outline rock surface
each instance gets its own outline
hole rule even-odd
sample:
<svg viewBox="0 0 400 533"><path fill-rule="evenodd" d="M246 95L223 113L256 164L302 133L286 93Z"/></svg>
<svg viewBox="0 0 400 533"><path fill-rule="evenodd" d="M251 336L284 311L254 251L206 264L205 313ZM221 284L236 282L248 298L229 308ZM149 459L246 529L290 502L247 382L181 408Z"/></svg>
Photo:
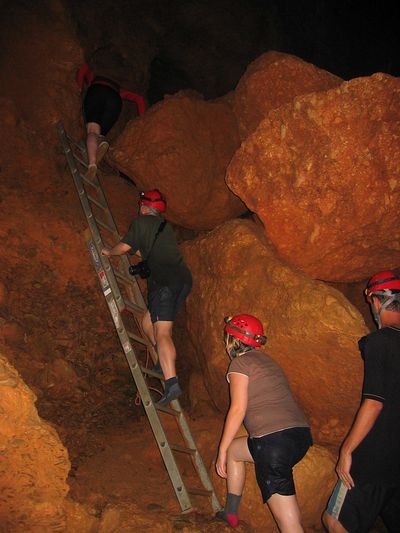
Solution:
<svg viewBox="0 0 400 533"><path fill-rule="evenodd" d="M181 93L161 102L150 109L141 117L129 123L111 151L109 158L120 170L131 177L139 188L145 190L157 188L167 196L167 218L172 222L187 228L200 230L212 228L219 224L244 212L246 208L240 199L231 192L224 181L225 171L239 143L236 119L230 107L222 102L206 102L196 95Z"/></svg>
<svg viewBox="0 0 400 533"><path fill-rule="evenodd" d="M70 465L67 452L54 429L39 417L35 405L35 396L24 383L17 372L1 354L0 356L0 411L1 415L0 436L1 459L0 464L0 485L2 496L0 500L0 530L16 532L63 531L65 527L65 516L63 505L68 489L66 481Z"/></svg>
<svg viewBox="0 0 400 533"><path fill-rule="evenodd" d="M228 388L224 377L229 361L223 345L223 316L239 313L253 314L263 322L268 340L265 350L284 368L295 394L311 422L316 442L339 443L348 429L359 401L362 376L362 365L356 340L368 332L361 315L338 291L305 275L281 261L265 238L262 228L249 220L237 220L228 222L202 237L184 244L183 249L186 260L192 271L195 282L186 304L188 328L210 396L219 409L226 410L228 403Z"/></svg>
<svg viewBox="0 0 400 533"><path fill-rule="evenodd" d="M242 145L229 166L226 180L229 186L264 223L266 232L282 257L314 278L333 281L355 281L367 278L377 271L398 266L400 261L400 217L398 208L400 197L400 79L382 74L376 74L370 77L355 79L327 92L314 93L296 98L293 102L271 112L254 133Z"/></svg>
<svg viewBox="0 0 400 533"><path fill-rule="evenodd" d="M332 74L314 66L293 55L271 51L262 55L250 64L245 73L241 78L234 92L234 107L235 113L238 118L241 139L245 139L253 132L270 111L290 102L297 96L308 93L326 90L338 86L343 80Z"/></svg>

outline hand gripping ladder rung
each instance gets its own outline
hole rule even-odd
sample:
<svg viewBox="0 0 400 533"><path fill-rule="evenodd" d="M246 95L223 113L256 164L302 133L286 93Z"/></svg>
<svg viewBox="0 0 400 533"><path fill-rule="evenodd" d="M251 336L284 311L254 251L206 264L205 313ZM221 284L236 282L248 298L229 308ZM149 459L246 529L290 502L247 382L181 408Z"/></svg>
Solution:
<svg viewBox="0 0 400 533"><path fill-rule="evenodd" d="M57 126L58 134L91 232L86 232L89 255L97 274L100 285L111 315L126 358L135 383L177 498L183 513L193 510L190 494L210 497L213 511L221 509L219 502L178 400L174 400L168 407L158 407L153 401L143 373L162 380L162 376L150 369L141 367L132 344L146 346L155 362L156 354L144 336L139 319L146 309L144 299L136 279L130 276L128 270L130 264L126 255L119 257L119 271L115 270L107 257L101 256L100 251L103 245L100 229L105 229L112 235L114 242L118 242L120 237L97 175L93 180L85 180L83 175L87 170L85 145L74 141L65 131L61 122ZM189 456L203 486L202 488L186 488L173 452ZM158 412L174 416L186 445L169 444ZM133 315L139 330L139 335L126 328L121 313L129 311ZM102 219L95 215L92 205L101 207ZM118 279L123 285L127 296L123 298L118 283ZM89 195L86 191L85 185L91 188Z"/></svg>

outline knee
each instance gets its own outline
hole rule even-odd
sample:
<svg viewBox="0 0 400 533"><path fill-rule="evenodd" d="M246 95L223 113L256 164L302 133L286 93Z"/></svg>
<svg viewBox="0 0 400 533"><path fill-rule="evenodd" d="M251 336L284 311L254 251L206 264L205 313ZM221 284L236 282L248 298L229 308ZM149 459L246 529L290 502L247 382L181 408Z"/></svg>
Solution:
<svg viewBox="0 0 400 533"><path fill-rule="evenodd" d="M346 531L337 520L330 515L325 511L322 517L322 522L327 531L331 533L343 533Z"/></svg>
<svg viewBox="0 0 400 533"><path fill-rule="evenodd" d="M279 513L279 512L274 515L278 523L280 530L285 531L297 531L302 527L300 511L297 509L286 509Z"/></svg>
<svg viewBox="0 0 400 533"><path fill-rule="evenodd" d="M157 343L159 343L165 341L169 342L172 341L172 335L170 331L166 330L161 331L157 330L155 334Z"/></svg>

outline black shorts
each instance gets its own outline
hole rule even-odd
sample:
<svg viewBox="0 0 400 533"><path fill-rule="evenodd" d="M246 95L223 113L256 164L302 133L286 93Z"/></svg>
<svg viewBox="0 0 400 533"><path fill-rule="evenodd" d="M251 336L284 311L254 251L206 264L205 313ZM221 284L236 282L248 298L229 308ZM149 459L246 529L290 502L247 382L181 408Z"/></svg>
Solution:
<svg viewBox="0 0 400 533"><path fill-rule="evenodd" d="M304 456L312 443L311 433L309 427L296 427L276 432L260 437L248 437L248 444L249 450L254 460L257 482L261 491L264 504L275 493L287 496L295 494L295 489L292 469Z"/></svg>
<svg viewBox="0 0 400 533"><path fill-rule="evenodd" d="M327 513L340 522L341 525L350 533L365 533L370 531L373 527L378 517L381 516L387 528L389 533L394 533L399 531L400 516L400 485L396 487L379 483L365 483L355 482L355 486L350 490L346 489L345 485L339 480L336 485L328 504Z"/></svg>
<svg viewBox="0 0 400 533"><path fill-rule="evenodd" d="M116 122L120 114L122 107L122 100L118 92L107 85L97 84L95 83L88 88L84 100L83 106L85 121L86 123L93 122L100 125L102 135L106 135L108 132Z"/></svg>
<svg viewBox="0 0 400 533"><path fill-rule="evenodd" d="M159 321L174 321L177 313L183 304L191 289L191 284L183 284L182 286L174 288L167 287L163 287L149 293L148 298L148 306L152 323Z"/></svg>

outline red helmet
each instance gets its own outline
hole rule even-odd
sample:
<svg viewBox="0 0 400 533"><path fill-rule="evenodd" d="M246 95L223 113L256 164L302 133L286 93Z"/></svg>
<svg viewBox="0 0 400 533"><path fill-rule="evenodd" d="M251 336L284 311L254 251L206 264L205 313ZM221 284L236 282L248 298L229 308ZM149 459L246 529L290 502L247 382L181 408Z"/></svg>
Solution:
<svg viewBox="0 0 400 533"><path fill-rule="evenodd" d="M259 347L265 344L267 339L264 335L263 327L261 322L253 316L245 314L241 314L224 318L225 324L224 331L244 342L244 343L252 346Z"/></svg>
<svg viewBox="0 0 400 533"><path fill-rule="evenodd" d="M391 295L393 290L395 292L400 291L400 277L392 271L388 270L389 271L382 271L375 274L369 281L365 290L366 297L370 298L372 294L376 293L386 295Z"/></svg>
<svg viewBox="0 0 400 533"><path fill-rule="evenodd" d="M154 189L149 191L140 193L139 205L147 205L156 209L161 212L165 212L166 208L166 201L161 193L158 189Z"/></svg>

